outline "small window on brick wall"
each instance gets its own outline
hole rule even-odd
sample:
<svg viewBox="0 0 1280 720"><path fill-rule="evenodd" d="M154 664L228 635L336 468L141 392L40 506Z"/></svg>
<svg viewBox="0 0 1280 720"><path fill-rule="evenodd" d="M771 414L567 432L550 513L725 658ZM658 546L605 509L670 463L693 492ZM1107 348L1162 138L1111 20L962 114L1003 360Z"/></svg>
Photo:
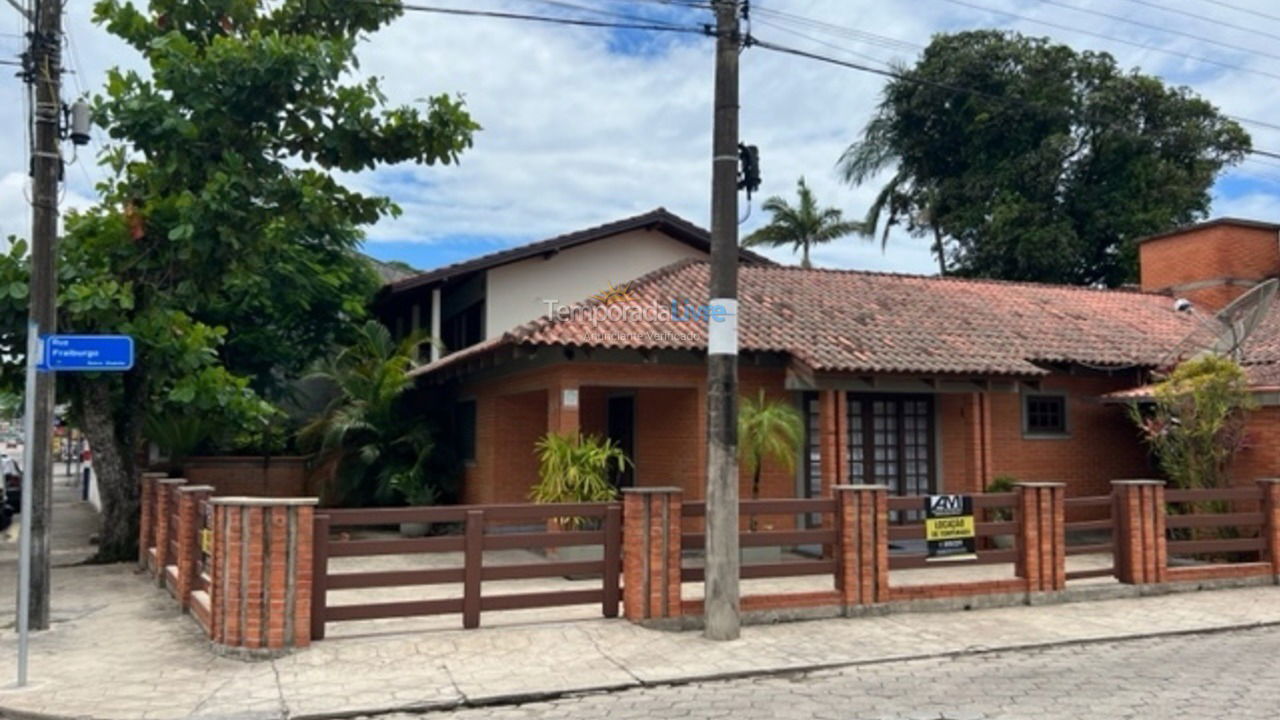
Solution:
<svg viewBox="0 0 1280 720"><path fill-rule="evenodd" d="M1030 435L1067 435L1066 400L1065 395L1025 394L1023 398L1023 425L1024 433Z"/></svg>

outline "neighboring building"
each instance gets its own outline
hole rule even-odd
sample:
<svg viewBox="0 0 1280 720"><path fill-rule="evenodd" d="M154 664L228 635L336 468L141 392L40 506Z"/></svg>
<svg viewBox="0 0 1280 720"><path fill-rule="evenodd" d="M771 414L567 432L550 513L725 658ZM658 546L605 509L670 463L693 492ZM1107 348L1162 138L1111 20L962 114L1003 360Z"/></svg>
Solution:
<svg viewBox="0 0 1280 720"><path fill-rule="evenodd" d="M442 344L433 350L433 358L500 336L513 328L547 314L550 305L571 305L681 259L709 257L710 241L707 231L661 208L637 216L486 255L388 283L375 303L375 312L398 336L414 329L425 329ZM744 262L771 264L766 258L743 250Z"/></svg>
<svg viewBox="0 0 1280 720"><path fill-rule="evenodd" d="M1217 221L1143 242L1142 290L1120 290L785 267L745 261L740 272L740 373L742 394L765 393L796 403L807 419L805 445L794 473L767 466L763 496L823 496L836 483L887 483L895 493L980 492L996 477L1067 482L1071 495L1107 493L1110 480L1151 474L1148 454L1115 394L1143 387L1152 373L1216 323L1211 312L1265 278L1280 275L1279 227L1239 221ZM597 433L617 440L635 462L623 484L682 486L690 498L702 498L706 471L705 324L696 311L707 299L708 266L701 252L683 252L658 267L637 267L625 295L585 302L547 318L546 286L530 281L501 289L492 259L452 267L486 274L487 297L505 299L503 312L484 315L520 325L476 335L464 347L419 369L421 382L451 389L467 467L462 497L468 503L521 502L538 475L533 443L547 431ZM1246 347L1250 376L1261 384L1280 380L1280 313L1272 313ZM413 283L472 282L447 268L393 285L393 292L409 292ZM608 274L572 286L582 298L628 280ZM507 252L519 262L547 263L542 254L522 248ZM1280 429L1280 408L1268 407L1258 417ZM577 267L627 268L593 258ZM1176 296L1202 303L1191 311L1177 309ZM1269 443L1252 453L1276 456ZM621 242L597 247L618 252ZM674 228L689 224L664 218ZM1266 463L1250 462L1250 473Z"/></svg>

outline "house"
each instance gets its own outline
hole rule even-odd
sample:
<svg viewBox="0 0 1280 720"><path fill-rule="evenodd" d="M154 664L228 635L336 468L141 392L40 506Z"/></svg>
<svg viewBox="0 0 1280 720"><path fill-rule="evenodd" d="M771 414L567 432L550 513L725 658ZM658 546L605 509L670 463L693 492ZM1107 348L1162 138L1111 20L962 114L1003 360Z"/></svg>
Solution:
<svg viewBox="0 0 1280 720"><path fill-rule="evenodd" d="M746 256L740 268L740 382L743 395L758 392L796 404L807 420L804 448L793 472L769 465L763 479L763 496L820 496L837 483L885 483L896 493L980 492L995 478L1066 481L1071 495L1107 493L1111 479L1151 475L1150 458L1116 395L1147 384L1153 370L1173 362L1181 348L1218 325L1212 313L1263 279L1280 274L1279 226L1224 219L1149 239L1141 244L1142 288L1117 290L778 266ZM392 294L430 287L436 307L482 272L489 304L501 297L507 308L475 311L487 320L482 329L417 371L421 384L451 388L466 464L462 499L469 503L520 502L538 475L532 446L545 432L591 432L615 439L635 462L620 484L681 486L690 498L702 498L706 472L705 346L708 269L704 244L689 239L658 242L667 254L628 251L626 245L649 234L692 233L692 225L663 212L651 229L635 230L636 220L564 236L591 238L600 254L644 255L647 265L608 261L579 246L538 243L401 281L390 288ZM1271 314L1250 341L1246 361L1260 389L1280 379L1280 315ZM562 282L513 280L544 267ZM531 263L520 273L502 270L510 263ZM1249 471L1276 454L1268 446ZM1270 406L1258 416L1280 425Z"/></svg>
<svg viewBox="0 0 1280 720"><path fill-rule="evenodd" d="M432 360L443 354L502 336L507 331L546 314L550 306L573 304L648 272L685 258L709 258L710 240L707 231L661 208L636 216L512 248L396 280L387 284L375 300L375 314L398 335L422 328L441 343L432 349ZM765 258L744 249L743 260L748 263L773 264Z"/></svg>

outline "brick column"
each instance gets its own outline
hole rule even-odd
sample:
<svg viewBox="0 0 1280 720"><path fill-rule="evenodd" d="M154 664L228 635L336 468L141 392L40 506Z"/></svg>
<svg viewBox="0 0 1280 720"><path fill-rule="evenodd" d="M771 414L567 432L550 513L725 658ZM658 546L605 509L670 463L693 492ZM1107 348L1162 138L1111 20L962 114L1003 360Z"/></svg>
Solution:
<svg viewBox="0 0 1280 720"><path fill-rule="evenodd" d="M888 524L887 487L879 485L838 485L833 490L837 501L838 545L837 588L846 607L886 602L889 598Z"/></svg>
<svg viewBox="0 0 1280 720"><path fill-rule="evenodd" d="M1265 557L1271 564L1273 574L1280 576L1280 478L1267 478L1257 480L1262 492L1262 501L1261 508L1263 515L1262 533L1264 537Z"/></svg>
<svg viewBox="0 0 1280 720"><path fill-rule="evenodd" d="M547 431L565 435L572 435L580 431L580 389L576 382L565 381L561 380L551 383L547 391L547 404L548 414ZM566 395L570 396L571 403L566 403Z"/></svg>
<svg viewBox="0 0 1280 720"><path fill-rule="evenodd" d="M202 524L199 505L210 498L215 488L210 485L185 485L177 488L178 500L177 555L175 562L177 569L173 590L175 596L184 610L190 606L190 594L195 584L201 552L199 537Z"/></svg>
<svg viewBox="0 0 1280 720"><path fill-rule="evenodd" d="M1018 524L1017 543L1019 577L1026 578L1028 592L1061 590L1065 588L1065 483L1028 482L1016 484L1017 501L1015 506Z"/></svg>
<svg viewBox="0 0 1280 720"><path fill-rule="evenodd" d="M1121 583L1139 584L1164 582L1167 572L1166 515L1164 497L1164 482L1156 480L1118 480L1112 482L1114 505L1113 509L1116 575Z"/></svg>
<svg viewBox="0 0 1280 720"><path fill-rule="evenodd" d="M840 479L843 475L839 466L839 438L837 416L838 392L829 390L819 392L819 443L821 484L824 490L841 484Z"/></svg>
<svg viewBox="0 0 1280 720"><path fill-rule="evenodd" d="M156 484L159 479L167 477L167 473L159 472L145 472L141 474L139 494L140 514L138 548L138 564L144 570L150 570L149 560L150 550L155 545Z"/></svg>
<svg viewBox="0 0 1280 720"><path fill-rule="evenodd" d="M655 618L673 618L681 616L681 522L682 490L674 487L623 488L623 600L625 617L634 622Z"/></svg>
<svg viewBox="0 0 1280 720"><path fill-rule="evenodd" d="M311 639L311 610L315 498L271 498L215 497L210 500L214 507L214 544L211 581L210 634L215 647L252 654L275 654L288 648L308 646Z"/></svg>
<svg viewBox="0 0 1280 720"><path fill-rule="evenodd" d="M152 573L160 587L164 587L166 567L174 561L170 549L170 515L177 511L177 497L176 488L187 483L183 478L161 478L156 480L156 492L155 513L153 517L155 543L154 548Z"/></svg>

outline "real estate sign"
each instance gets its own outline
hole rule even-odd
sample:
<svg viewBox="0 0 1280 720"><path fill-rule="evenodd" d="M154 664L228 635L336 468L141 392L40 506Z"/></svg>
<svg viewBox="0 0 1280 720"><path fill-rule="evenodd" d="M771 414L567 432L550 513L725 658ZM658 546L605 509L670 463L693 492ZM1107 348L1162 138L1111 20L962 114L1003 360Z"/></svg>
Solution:
<svg viewBox="0 0 1280 720"><path fill-rule="evenodd" d="M972 497L964 495L933 495L925 497L925 527L929 560L959 560L973 558L976 552L975 537L975 526Z"/></svg>

